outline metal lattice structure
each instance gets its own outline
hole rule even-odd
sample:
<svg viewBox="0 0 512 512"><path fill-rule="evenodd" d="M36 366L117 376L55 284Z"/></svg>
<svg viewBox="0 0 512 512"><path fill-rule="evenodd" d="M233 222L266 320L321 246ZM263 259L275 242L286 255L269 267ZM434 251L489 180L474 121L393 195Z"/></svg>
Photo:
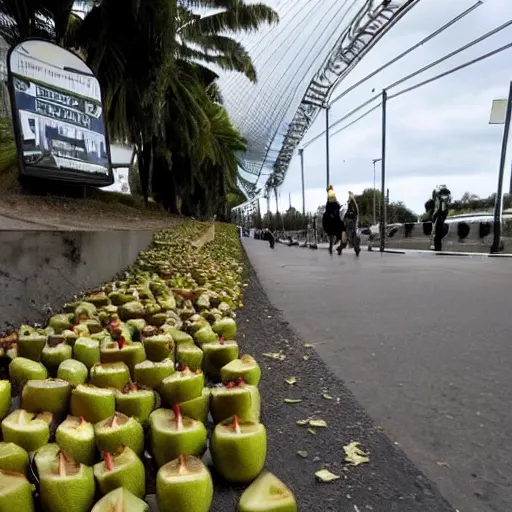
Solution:
<svg viewBox="0 0 512 512"><path fill-rule="evenodd" d="M256 195L256 196L241 204L231 209L231 213L234 221L237 225L252 225L252 219L255 213L259 213L259 200L263 197L260 195Z"/></svg>
<svg viewBox="0 0 512 512"><path fill-rule="evenodd" d="M282 185L295 150L322 109L327 106L332 92L364 56L400 18L421 0L268 0L266 1L279 12L281 22L277 26L261 31L241 41L253 58L259 75L258 83L252 85L242 76L223 76L219 84L224 97L225 104L235 125L248 140L248 150L244 157L243 180L256 184L264 167L271 171L265 187L267 192Z"/></svg>

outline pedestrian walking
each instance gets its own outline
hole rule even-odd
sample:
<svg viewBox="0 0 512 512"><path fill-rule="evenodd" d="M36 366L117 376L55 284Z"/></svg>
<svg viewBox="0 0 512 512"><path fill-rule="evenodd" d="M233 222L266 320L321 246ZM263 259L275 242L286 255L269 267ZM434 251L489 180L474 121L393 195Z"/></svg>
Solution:
<svg viewBox="0 0 512 512"><path fill-rule="evenodd" d="M344 217L344 221L345 227L347 234L347 241L349 245L354 249L356 256L359 256L360 250L360 238L358 235L357 230L359 215L359 211L357 203L355 197L353 193L349 191L349 195L347 203L347 208Z"/></svg>
<svg viewBox="0 0 512 512"><path fill-rule="evenodd" d="M340 215L341 206L337 199L332 185L329 185L327 191L328 197L326 205L326 209L322 219L323 228L329 239L329 251L332 255L333 246L340 242L340 246L337 248L338 254L341 254L341 246L342 234L345 229L343 222Z"/></svg>
<svg viewBox="0 0 512 512"><path fill-rule="evenodd" d="M267 228L264 230L263 239L269 242L269 245L271 249L274 249L275 243L275 238L272 232Z"/></svg>

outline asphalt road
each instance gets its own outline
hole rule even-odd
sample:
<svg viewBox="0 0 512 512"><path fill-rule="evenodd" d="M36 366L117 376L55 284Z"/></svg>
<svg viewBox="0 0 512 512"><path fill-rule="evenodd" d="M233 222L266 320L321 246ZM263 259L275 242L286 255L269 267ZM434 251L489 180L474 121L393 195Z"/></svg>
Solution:
<svg viewBox="0 0 512 512"><path fill-rule="evenodd" d="M301 337L314 345L319 355L344 382L371 416L437 486L450 503L461 512L507 512L512 510L512 445L509 434L512 430L512 387L511 308L512 262L508 259L407 254L403 255L362 252L358 260L350 250L341 256L295 247L278 246L272 252L266 242L244 239L244 246L261 283L272 302Z"/></svg>

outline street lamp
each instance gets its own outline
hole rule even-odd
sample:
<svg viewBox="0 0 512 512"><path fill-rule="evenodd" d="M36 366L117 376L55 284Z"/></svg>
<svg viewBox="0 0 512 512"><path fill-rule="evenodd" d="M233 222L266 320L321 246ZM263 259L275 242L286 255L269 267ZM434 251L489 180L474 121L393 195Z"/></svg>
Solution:
<svg viewBox="0 0 512 512"><path fill-rule="evenodd" d="M377 158L372 160L373 164L373 225L376 225L376 169L375 164L378 162L382 161L382 158Z"/></svg>
<svg viewBox="0 0 512 512"><path fill-rule="evenodd" d="M509 86L508 100L494 100L491 115L490 124L503 124L504 128L501 152L497 191L494 208L493 242L491 248L491 253L498 253L500 248L501 240L502 201L502 193L504 172L510 127L512 115L512 80Z"/></svg>

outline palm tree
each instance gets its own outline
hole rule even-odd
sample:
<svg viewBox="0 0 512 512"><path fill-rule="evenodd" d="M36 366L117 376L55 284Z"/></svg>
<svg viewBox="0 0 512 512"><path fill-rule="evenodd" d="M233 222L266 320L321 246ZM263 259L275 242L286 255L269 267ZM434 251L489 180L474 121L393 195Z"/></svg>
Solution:
<svg viewBox="0 0 512 512"><path fill-rule="evenodd" d="M248 54L241 44L226 35L256 29L263 23L277 22L277 13L263 4L248 4L239 0L81 0L82 15L73 12L74 0L0 0L0 33L11 45L27 37L41 37L70 47L81 53L96 74L104 90L106 119L112 139L134 144L137 152L142 192L147 202L151 186L154 194L173 211L176 195L184 198L186 210L194 201L206 213L219 206L229 191L239 192L236 184L238 164L236 153L245 150L245 143L232 126L226 113L219 104L221 99L215 84L216 74L207 65L214 65L222 69L244 73L251 80L256 80L256 71ZM192 12L196 8L221 10L210 15L200 16Z"/></svg>
<svg viewBox="0 0 512 512"><path fill-rule="evenodd" d="M60 43L64 41L74 0L0 0L0 34L10 46L26 38L37 37Z"/></svg>

